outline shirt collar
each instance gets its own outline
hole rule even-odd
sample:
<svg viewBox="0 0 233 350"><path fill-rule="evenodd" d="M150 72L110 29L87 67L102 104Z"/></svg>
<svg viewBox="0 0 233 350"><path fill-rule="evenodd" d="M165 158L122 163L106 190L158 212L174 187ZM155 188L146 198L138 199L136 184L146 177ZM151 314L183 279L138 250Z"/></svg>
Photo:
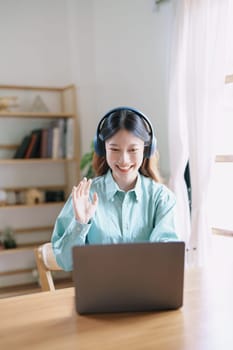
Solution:
<svg viewBox="0 0 233 350"><path fill-rule="evenodd" d="M117 184L114 180L112 176L111 170L108 170L108 171L105 176L105 183L107 191L106 192L107 200L113 200L114 197L116 193L121 191L122 192ZM139 172L138 175L137 181L135 187L131 190L128 192L134 192L136 200L139 201L141 197L142 191L141 175Z"/></svg>

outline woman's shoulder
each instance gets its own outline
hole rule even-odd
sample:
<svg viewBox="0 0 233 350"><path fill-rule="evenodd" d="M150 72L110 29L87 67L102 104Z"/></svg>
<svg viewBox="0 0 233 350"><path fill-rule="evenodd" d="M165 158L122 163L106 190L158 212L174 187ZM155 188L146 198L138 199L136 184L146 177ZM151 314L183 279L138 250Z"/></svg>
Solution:
<svg viewBox="0 0 233 350"><path fill-rule="evenodd" d="M141 175L141 177L142 185L148 189L152 195L160 195L160 196L173 198L175 197L174 193L170 190L166 184L157 182L151 178Z"/></svg>
<svg viewBox="0 0 233 350"><path fill-rule="evenodd" d="M92 180L92 185L91 187L95 189L100 188L102 188L104 185L105 179L105 175L101 175L103 176L94 177Z"/></svg>

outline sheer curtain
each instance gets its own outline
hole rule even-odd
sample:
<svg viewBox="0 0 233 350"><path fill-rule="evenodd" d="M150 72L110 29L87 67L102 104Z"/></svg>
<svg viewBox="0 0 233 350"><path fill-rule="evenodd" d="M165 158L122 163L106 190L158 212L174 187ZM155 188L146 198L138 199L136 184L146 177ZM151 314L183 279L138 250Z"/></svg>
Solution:
<svg viewBox="0 0 233 350"><path fill-rule="evenodd" d="M173 45L171 52L169 106L169 133L170 167L171 173L170 186L177 196L177 230L181 238L185 240L188 253L189 262L200 265L205 262L210 244L210 227L207 214L208 192L214 158L214 140L216 119L220 112L224 88L225 68L225 36L228 0L176 0L175 5L175 13ZM184 179L184 173L187 162L189 160L192 191L192 204L191 217L189 212L187 191Z"/></svg>

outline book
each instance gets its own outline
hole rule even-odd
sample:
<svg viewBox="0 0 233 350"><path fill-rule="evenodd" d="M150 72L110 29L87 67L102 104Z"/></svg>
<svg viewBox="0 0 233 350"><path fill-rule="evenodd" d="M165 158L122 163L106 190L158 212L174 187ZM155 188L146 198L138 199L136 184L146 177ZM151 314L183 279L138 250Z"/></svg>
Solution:
<svg viewBox="0 0 233 350"><path fill-rule="evenodd" d="M65 120L63 119L58 119L55 124L54 122L53 135L53 152L52 157L55 158L64 158L65 156Z"/></svg>
<svg viewBox="0 0 233 350"><path fill-rule="evenodd" d="M66 127L65 142L65 155L67 159L72 159L74 156L74 124L72 119L68 119L66 123Z"/></svg>
<svg viewBox="0 0 233 350"><path fill-rule="evenodd" d="M47 156L48 158L52 158L52 153L53 137L53 127L51 124L48 128L47 146Z"/></svg>
<svg viewBox="0 0 233 350"><path fill-rule="evenodd" d="M45 128L43 130L42 128L41 137L40 153L40 157L43 158L48 158L48 130L49 129Z"/></svg>
<svg viewBox="0 0 233 350"><path fill-rule="evenodd" d="M31 134L30 142L25 154L24 158L39 158L40 156L40 152L41 134L41 129L36 129L32 131Z"/></svg>
<svg viewBox="0 0 233 350"><path fill-rule="evenodd" d="M30 142L31 137L29 136L31 135L26 135L23 139L21 143L18 148L17 148L13 158L24 158L25 154Z"/></svg>
<svg viewBox="0 0 233 350"><path fill-rule="evenodd" d="M38 129L32 132L35 134L36 134L36 140L31 154L30 158L40 158L40 152L41 140L41 136L42 130L40 129Z"/></svg>
<svg viewBox="0 0 233 350"><path fill-rule="evenodd" d="M65 133L66 121L63 119L59 119L58 121L59 135L59 139L58 152L59 158L64 158L65 156Z"/></svg>
<svg viewBox="0 0 233 350"><path fill-rule="evenodd" d="M56 159L59 158L59 147L60 139L59 141L60 135L59 127L58 126L54 126L52 132L53 133L52 138L52 158Z"/></svg>

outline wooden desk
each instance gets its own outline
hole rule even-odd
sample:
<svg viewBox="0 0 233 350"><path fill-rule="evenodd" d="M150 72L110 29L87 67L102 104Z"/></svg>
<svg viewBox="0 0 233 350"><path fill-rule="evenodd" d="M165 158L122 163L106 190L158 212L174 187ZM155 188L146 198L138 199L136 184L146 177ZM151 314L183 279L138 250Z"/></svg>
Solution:
<svg viewBox="0 0 233 350"><path fill-rule="evenodd" d="M43 292L31 295L0 299L0 350L16 349L23 350L52 350L91 349L96 350L123 349L196 350L233 350L233 293L232 272L228 275L224 270L218 271L204 271L200 272L187 270L185 277L184 305L181 309L174 311L126 314L113 314L82 316L76 314L74 306L74 288L69 288L52 292Z"/></svg>

